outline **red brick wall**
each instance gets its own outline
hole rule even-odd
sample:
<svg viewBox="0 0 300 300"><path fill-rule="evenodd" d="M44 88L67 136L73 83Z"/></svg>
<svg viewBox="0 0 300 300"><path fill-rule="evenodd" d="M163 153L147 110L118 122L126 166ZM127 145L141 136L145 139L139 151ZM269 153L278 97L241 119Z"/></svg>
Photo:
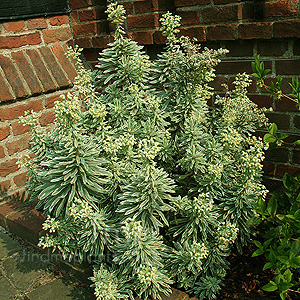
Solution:
<svg viewBox="0 0 300 300"><path fill-rule="evenodd" d="M71 29L69 23L69 15L47 17L8 22L0 24L0 142L0 196L9 195L23 191L26 178L25 170L18 167L16 163L19 157L26 153L30 139L29 128L20 123L18 118L24 115L25 111L32 110L38 113L41 125L46 126L54 121L53 109L54 101L58 100L60 94L69 91L76 74L73 62L68 59L64 55L68 41L72 39Z"/></svg>

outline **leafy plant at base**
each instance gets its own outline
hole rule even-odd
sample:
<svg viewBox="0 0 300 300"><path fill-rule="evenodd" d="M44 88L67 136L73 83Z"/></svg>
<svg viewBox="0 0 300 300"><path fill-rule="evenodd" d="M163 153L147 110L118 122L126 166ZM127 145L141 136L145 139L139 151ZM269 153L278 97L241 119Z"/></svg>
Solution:
<svg viewBox="0 0 300 300"><path fill-rule="evenodd" d="M41 152L37 159L23 161L31 170L28 186L32 201L38 199L38 206L50 216L43 226L50 233L41 239L40 246L58 248L67 259L87 259L95 263L93 282L97 299L110 300L131 297L136 293L143 299L161 298L161 294L170 295L172 282L201 298L216 296L229 265L226 259L235 244L240 251L251 236L250 223L255 214L253 209L259 198L265 196L266 191L261 182L264 143L252 135L256 127L266 122L264 112L248 99L246 94L250 81L246 74L238 74L234 82L235 88L224 96L217 96L212 107L206 103L215 96L210 85L214 77L214 68L227 51L223 49L215 50L203 49L186 37L177 38L180 17L166 13L162 19L162 30L168 41L166 49L153 63L135 42L125 36L122 26L125 17L123 7L112 3L108 9L109 17L116 26L115 40L100 54L97 74L94 79L92 72L84 69L77 50L69 52L77 61L80 76L75 80L74 91L55 106L57 119L55 128L49 133L34 132L32 152ZM24 124L32 121L32 115L23 118Z"/></svg>

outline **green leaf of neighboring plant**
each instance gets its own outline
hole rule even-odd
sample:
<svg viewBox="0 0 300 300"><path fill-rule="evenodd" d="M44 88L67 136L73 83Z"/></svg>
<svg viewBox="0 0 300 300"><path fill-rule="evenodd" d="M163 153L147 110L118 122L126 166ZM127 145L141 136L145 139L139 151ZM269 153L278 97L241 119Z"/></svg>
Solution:
<svg viewBox="0 0 300 300"><path fill-rule="evenodd" d="M276 137L275 137L272 135L268 133L266 134L265 134L263 139L264 141L264 142L268 143L272 143L276 141Z"/></svg>
<svg viewBox="0 0 300 300"><path fill-rule="evenodd" d="M274 123L273 123L269 126L268 130L271 135L274 135L276 133L277 129L278 129L276 124Z"/></svg>
<svg viewBox="0 0 300 300"><path fill-rule="evenodd" d="M271 217L272 215L273 219L275 215L278 207L278 205L276 197L272 196L269 201L267 206L267 210L269 213Z"/></svg>
<svg viewBox="0 0 300 300"><path fill-rule="evenodd" d="M276 283L272 281L270 281L270 282L262 287L263 290L266 291L272 292L273 291L277 290L277 288L278 288Z"/></svg>
<svg viewBox="0 0 300 300"><path fill-rule="evenodd" d="M290 135L285 133L281 133L279 134L278 134L277 138L280 140L282 140L288 137Z"/></svg>
<svg viewBox="0 0 300 300"><path fill-rule="evenodd" d="M272 267L273 267L273 263L272 262L268 262L264 265L263 270L264 271Z"/></svg>

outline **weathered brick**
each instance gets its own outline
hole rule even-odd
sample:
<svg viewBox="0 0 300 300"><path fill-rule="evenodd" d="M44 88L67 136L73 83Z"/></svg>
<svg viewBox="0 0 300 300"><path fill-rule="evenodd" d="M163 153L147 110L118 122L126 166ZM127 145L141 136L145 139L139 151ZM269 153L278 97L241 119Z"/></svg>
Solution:
<svg viewBox="0 0 300 300"><path fill-rule="evenodd" d="M216 6L204 8L202 11L202 16L203 22L208 24L211 23L215 23L215 24L232 21L237 21L242 18L242 6L236 5L229 5L227 6Z"/></svg>
<svg viewBox="0 0 300 300"><path fill-rule="evenodd" d="M182 24L180 25L195 25L200 23L200 18L199 11L193 11L187 10L189 11L179 11L177 14L182 18L180 23Z"/></svg>
<svg viewBox="0 0 300 300"><path fill-rule="evenodd" d="M274 22L273 27L273 36L276 38L287 38L292 37L299 38L300 34L300 20L291 20L289 21L282 21Z"/></svg>
<svg viewBox="0 0 300 300"><path fill-rule="evenodd" d="M25 88L23 84L11 59L8 57L1 55L0 56L0 65L4 72L6 76L6 78L9 82L17 98L18 97L23 97L28 95L28 93Z"/></svg>
<svg viewBox="0 0 300 300"><path fill-rule="evenodd" d="M266 113L266 114L268 118L270 123L276 123L276 126L277 124L279 130L285 130L290 129L290 116L286 114L283 114L271 112L270 113Z"/></svg>
<svg viewBox="0 0 300 300"><path fill-rule="evenodd" d="M76 24L72 26L74 36L92 35L97 33L97 23L95 22L90 22L88 23Z"/></svg>
<svg viewBox="0 0 300 300"><path fill-rule="evenodd" d="M27 180L27 176L26 178L27 172L25 172L20 174L19 174L15 176L14 177L13 179L15 184L19 187L24 187Z"/></svg>
<svg viewBox="0 0 300 300"><path fill-rule="evenodd" d="M251 95L248 95L248 96L251 100L252 101L258 105L258 107L262 108L263 107L269 108L272 107L273 99L268 95L264 95L255 94Z"/></svg>
<svg viewBox="0 0 300 300"><path fill-rule="evenodd" d="M105 20L106 21L97 22L96 24L97 30L97 34L103 34L108 33L106 34L110 33L109 24L110 24L109 22Z"/></svg>
<svg viewBox="0 0 300 300"><path fill-rule="evenodd" d="M300 116L296 116L298 115L294 116L294 121L293 119L294 126L295 128L300 129Z"/></svg>
<svg viewBox="0 0 300 300"><path fill-rule="evenodd" d="M273 40L269 41L258 41L257 44L257 53L261 56L282 56L288 49L288 42L286 41L280 41Z"/></svg>
<svg viewBox="0 0 300 300"><path fill-rule="evenodd" d="M0 183L0 197L6 192L10 189L11 185L10 180L6 180L1 182Z"/></svg>
<svg viewBox="0 0 300 300"><path fill-rule="evenodd" d="M19 139L11 142L6 143L7 151L8 149L8 154L11 155L17 153L26 149L28 149L29 145L29 142L31 138L29 135L24 136Z"/></svg>
<svg viewBox="0 0 300 300"><path fill-rule="evenodd" d="M30 19L27 21L27 25L28 29L46 29L47 27L47 23L45 18L36 18L34 19Z"/></svg>
<svg viewBox="0 0 300 300"><path fill-rule="evenodd" d="M74 41L75 45L77 45L81 48L85 48L84 49L88 48L92 48L92 37L81 37L79 38L75 38Z"/></svg>
<svg viewBox="0 0 300 300"><path fill-rule="evenodd" d="M17 164L18 159L15 158L1 163L0 164L0 177L4 177L19 170L19 168Z"/></svg>
<svg viewBox="0 0 300 300"><path fill-rule="evenodd" d="M229 50L229 53L226 54L227 56L232 57L253 57L253 41L249 40L244 41L240 40L235 40L237 41L230 41L225 44L225 48Z"/></svg>
<svg viewBox="0 0 300 300"><path fill-rule="evenodd" d="M241 73L245 72L248 73L252 73L252 71L251 62L247 61L227 61L223 60L216 68L216 73L219 74L232 74L236 75L237 73Z"/></svg>
<svg viewBox="0 0 300 300"><path fill-rule="evenodd" d="M142 45L146 45L153 44L153 39L154 31L144 31L142 32L134 32L132 36L135 41Z"/></svg>
<svg viewBox="0 0 300 300"><path fill-rule="evenodd" d="M166 42L166 36L163 36L161 32L162 31L155 31L154 36L154 40L155 44L165 44Z"/></svg>
<svg viewBox="0 0 300 300"><path fill-rule="evenodd" d="M264 161L263 164L263 171L265 175L267 175L274 176L275 174L275 164L271 162Z"/></svg>
<svg viewBox="0 0 300 300"><path fill-rule="evenodd" d="M0 140L4 140L6 138L10 135L10 128L9 126L5 126L7 127L0 128Z"/></svg>
<svg viewBox="0 0 300 300"><path fill-rule="evenodd" d="M53 112L51 111L50 111L43 113L43 114L39 119L39 123L40 121L41 126L45 126L54 122L55 118L56 118Z"/></svg>
<svg viewBox="0 0 300 300"><path fill-rule="evenodd" d="M91 5L92 5L92 0L70 0L69 3L71 8L73 9L77 9L87 7Z"/></svg>
<svg viewBox="0 0 300 300"><path fill-rule="evenodd" d="M5 154L3 146L0 146L0 159L5 157Z"/></svg>
<svg viewBox="0 0 300 300"><path fill-rule="evenodd" d="M78 23L79 21L78 12L76 11L72 11L70 16L71 20L71 23Z"/></svg>
<svg viewBox="0 0 300 300"><path fill-rule="evenodd" d="M11 54L17 65L28 85L31 91L31 94L35 94L40 93L42 92L42 88L39 82L37 77L34 72L27 60L22 51L17 51L19 52L12 52Z"/></svg>
<svg viewBox="0 0 300 300"><path fill-rule="evenodd" d="M189 36L191 38L195 38L199 41L205 41L206 39L205 26L195 26L191 27L184 27L180 28L180 34L185 36Z"/></svg>
<svg viewBox="0 0 300 300"><path fill-rule="evenodd" d="M25 22L22 20L18 21L14 21L5 23L3 23L3 27L7 30L6 31L18 32L20 31L24 28Z"/></svg>
<svg viewBox="0 0 300 300"><path fill-rule="evenodd" d="M48 108L53 108L55 104L56 101L62 101L62 98L60 98L60 95L51 95L53 96L49 96L45 98L45 107Z"/></svg>
<svg viewBox="0 0 300 300"><path fill-rule="evenodd" d="M236 25L212 25L207 28L207 40L235 40L236 38Z"/></svg>
<svg viewBox="0 0 300 300"><path fill-rule="evenodd" d="M36 45L41 43L42 42L40 33L38 32L34 32L36 33L32 33L15 36L2 36L0 40L0 49L7 49L18 48L27 45Z"/></svg>
<svg viewBox="0 0 300 300"><path fill-rule="evenodd" d="M236 0L214 0L214 3L217 4L224 4L235 3L238 1Z"/></svg>
<svg viewBox="0 0 300 300"><path fill-rule="evenodd" d="M85 57L86 60L89 61L97 61L97 60L99 56L99 50L97 49L84 49L83 52L82 52Z"/></svg>
<svg viewBox="0 0 300 300"><path fill-rule="evenodd" d="M43 62L37 50L31 49L27 49L29 50L26 50L27 55L29 56L37 74L37 75L43 86L45 91L55 90L56 86L50 75Z"/></svg>
<svg viewBox="0 0 300 300"><path fill-rule="evenodd" d="M28 125L24 125L24 124L19 122L18 120L17 122L15 122L11 124L13 133L14 135L15 136L26 133L27 132L31 129L30 128Z"/></svg>
<svg viewBox="0 0 300 300"><path fill-rule="evenodd" d="M266 1L264 5L264 16L265 18L274 17L287 17L296 16L297 14L297 0L282 0L278 1Z"/></svg>
<svg viewBox="0 0 300 300"><path fill-rule="evenodd" d="M276 102L276 109L282 111L299 111L299 110L296 106L296 102L285 97L281 97L283 98L281 100Z"/></svg>
<svg viewBox="0 0 300 300"><path fill-rule="evenodd" d="M265 22L256 22L254 23L246 23L240 24L238 28L239 32L239 38L242 39L270 39L272 36L271 23Z"/></svg>
<svg viewBox="0 0 300 300"><path fill-rule="evenodd" d="M57 58L63 69L68 75L68 76L72 83L74 80L77 75L77 74L76 70L74 66L68 58L66 58L65 53L61 45L57 44L55 44L52 48L53 53L54 53Z"/></svg>
<svg viewBox="0 0 300 300"><path fill-rule="evenodd" d="M66 41L72 38L72 34L70 28L68 27L63 27L65 28L61 28L44 30L42 32L45 43L52 43L60 41Z"/></svg>
<svg viewBox="0 0 300 300"><path fill-rule="evenodd" d="M14 99L14 97L11 93L8 87L5 82L3 77L1 73L0 76L0 88L1 92L0 99L0 103L2 102L6 102L6 101Z"/></svg>
<svg viewBox="0 0 300 300"><path fill-rule="evenodd" d="M53 16L49 18L50 22L51 25L54 26L60 26L64 24L68 24L69 22L69 17L66 15L62 15L58 16Z"/></svg>
<svg viewBox="0 0 300 300"><path fill-rule="evenodd" d="M136 1L134 2L135 14L138 14L151 12L158 11L158 1L154 0L147 0L145 1Z"/></svg>
<svg viewBox="0 0 300 300"><path fill-rule="evenodd" d="M98 48L103 49L101 48L106 48L109 43L110 39L108 35L104 35L106 36L102 36L92 37L92 44L94 48Z"/></svg>
<svg viewBox="0 0 300 300"><path fill-rule="evenodd" d="M128 29L145 28L152 28L158 26L159 26L159 15L157 14L149 14L147 15L129 16L127 18L127 23Z"/></svg>
<svg viewBox="0 0 300 300"><path fill-rule="evenodd" d="M280 147L278 148L277 148L269 150L266 151L265 156L266 161L281 162L283 163L288 161L289 155L289 150L285 148L281 147Z"/></svg>
<svg viewBox="0 0 300 300"><path fill-rule="evenodd" d="M97 13L95 8L91 8L93 9L87 9L79 11L78 12L79 19L81 22L85 22L92 21L97 19Z"/></svg>
<svg viewBox="0 0 300 300"><path fill-rule="evenodd" d="M277 167L277 175L281 177L283 177L285 173L291 174L290 175L295 177L299 175L300 173L300 167L296 166L294 166L286 164L282 164Z"/></svg>
<svg viewBox="0 0 300 300"><path fill-rule="evenodd" d="M280 60L276 61L276 72L281 75L297 75L299 74L300 66L300 60L298 59L291 59L293 60L288 59L286 60Z"/></svg>
<svg viewBox="0 0 300 300"><path fill-rule="evenodd" d="M60 66L57 62L54 56L54 55L49 47L42 47L39 49L46 63L48 68L51 72L57 83L58 83L59 87L65 87L70 85L70 81L67 79L62 70Z"/></svg>
<svg viewBox="0 0 300 300"><path fill-rule="evenodd" d="M211 1L209 0L188 0L190 1L182 0L175 0L174 3L175 3L175 7L184 7L188 6L203 5L207 5L211 3Z"/></svg>
<svg viewBox="0 0 300 300"><path fill-rule="evenodd" d="M133 14L133 3L136 3L134 2L128 1L130 2L122 2L122 4L124 7L126 11L126 15L130 15Z"/></svg>

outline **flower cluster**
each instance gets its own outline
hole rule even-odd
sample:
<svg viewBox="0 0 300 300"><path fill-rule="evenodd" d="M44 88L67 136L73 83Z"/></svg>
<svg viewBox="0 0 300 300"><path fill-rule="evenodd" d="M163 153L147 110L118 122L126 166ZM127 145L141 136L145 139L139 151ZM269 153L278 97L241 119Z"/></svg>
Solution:
<svg viewBox="0 0 300 300"><path fill-rule="evenodd" d="M237 227L229 222L222 222L218 227L218 228L216 232L217 236L217 243L220 250L224 251L224 252L229 250L230 244L233 244L237 237L239 231Z"/></svg>

